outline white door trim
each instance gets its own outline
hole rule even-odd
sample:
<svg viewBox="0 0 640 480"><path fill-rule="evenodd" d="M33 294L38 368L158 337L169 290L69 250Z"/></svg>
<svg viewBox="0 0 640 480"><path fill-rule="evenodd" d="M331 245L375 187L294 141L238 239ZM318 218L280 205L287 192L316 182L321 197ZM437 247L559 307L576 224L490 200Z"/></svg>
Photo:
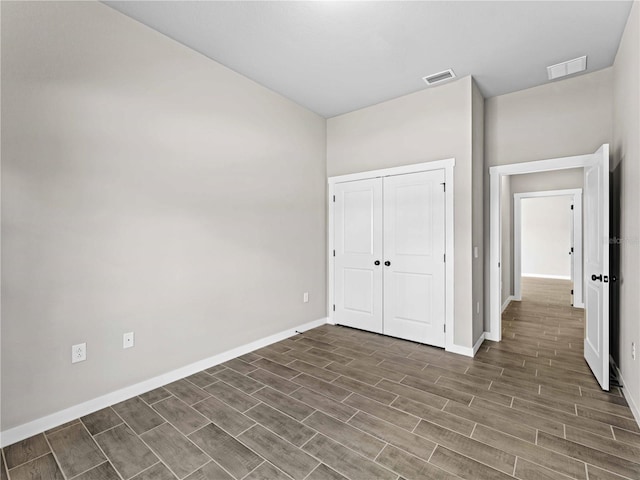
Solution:
<svg viewBox="0 0 640 480"><path fill-rule="evenodd" d="M448 351L457 349L454 343L454 174L455 158L434 161L350 174L330 177L328 179L328 226L327 230L328 236L327 240L328 250L327 302L328 323L336 324L333 317L334 293L334 230L333 226L334 218L334 185L339 183L395 175L399 175L433 170L444 169L446 186L445 195L445 233L446 237L445 244L446 263L445 268L445 326L446 330L445 341L445 349Z"/></svg>
<svg viewBox="0 0 640 480"><path fill-rule="evenodd" d="M514 300L520 301L522 299L521 290L522 263L521 256L522 241L521 234L521 201L525 198L538 198L558 196L571 196L574 205L573 214L574 218L573 225L573 237L574 241L573 262L573 269L572 276L574 280L574 307L579 308L584 308L583 297L582 256L582 189L563 189L565 190L542 191L517 193L513 195L514 199L514 217L513 221L514 229L514 237L513 241L514 247Z"/></svg>
<svg viewBox="0 0 640 480"><path fill-rule="evenodd" d="M501 341L501 291L500 287L501 269L500 265L501 251L501 222L500 187L501 177L507 175L531 173L584 167L593 159L593 154L575 156L490 167L489 171L490 175L490 254L489 271L490 275L489 294L489 330L485 336L489 341Z"/></svg>

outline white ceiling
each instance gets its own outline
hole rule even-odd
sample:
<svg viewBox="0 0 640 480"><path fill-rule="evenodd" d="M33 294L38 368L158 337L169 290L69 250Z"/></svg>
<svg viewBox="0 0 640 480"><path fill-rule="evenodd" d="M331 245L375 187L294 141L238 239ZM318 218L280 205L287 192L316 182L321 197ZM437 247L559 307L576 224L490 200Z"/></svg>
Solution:
<svg viewBox="0 0 640 480"><path fill-rule="evenodd" d="M256 2L234 1L108 1L104 3L325 117L334 116L427 88L421 77L452 67L458 77L473 75L486 98L547 83L546 66L588 54L588 72L611 66L631 7L631 1L420 1L300 2L260 1Z"/></svg>

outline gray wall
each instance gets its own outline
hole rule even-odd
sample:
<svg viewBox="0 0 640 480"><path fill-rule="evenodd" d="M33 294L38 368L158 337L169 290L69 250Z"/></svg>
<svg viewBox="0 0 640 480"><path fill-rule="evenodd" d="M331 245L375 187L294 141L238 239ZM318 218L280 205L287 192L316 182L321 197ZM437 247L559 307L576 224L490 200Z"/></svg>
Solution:
<svg viewBox="0 0 640 480"><path fill-rule="evenodd" d="M484 332L484 234L484 204L483 200L484 188L484 98L474 81L472 87L472 117L471 121L472 137L472 246L477 249L478 255L476 259L474 250L472 261L473 275L473 345Z"/></svg>
<svg viewBox="0 0 640 480"><path fill-rule="evenodd" d="M97 2L2 3L2 322L2 429L9 428L297 325L325 317L325 120L187 48ZM70 364L70 345L87 341L88 357L85 363ZM123 351L122 333L135 330L136 346ZM303 291L310 293L310 303L302 304Z"/></svg>
<svg viewBox="0 0 640 480"><path fill-rule="evenodd" d="M454 205L455 225L455 322L454 341L458 345L470 348L473 343L472 219L472 77L466 77L452 82L329 119L327 123L327 171L329 176L339 175L455 157L456 163L454 171L455 195Z"/></svg>
<svg viewBox="0 0 640 480"><path fill-rule="evenodd" d="M640 83L640 5L635 1L614 64L614 135L612 149L612 165L614 181L614 203L619 206L618 235L621 240L620 248L611 252L619 256L620 267L617 285L619 297L619 319L614 327L617 343L612 349L623 377L626 395L631 398L637 422L640 422L640 323L637 318L640 307L640 216ZM635 342L638 353L634 361L631 357L631 342Z"/></svg>

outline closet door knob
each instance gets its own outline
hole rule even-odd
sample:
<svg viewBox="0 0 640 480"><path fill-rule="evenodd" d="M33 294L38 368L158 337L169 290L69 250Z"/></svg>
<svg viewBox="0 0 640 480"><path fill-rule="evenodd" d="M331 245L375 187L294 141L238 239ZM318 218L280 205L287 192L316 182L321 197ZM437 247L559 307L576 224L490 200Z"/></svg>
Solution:
<svg viewBox="0 0 640 480"><path fill-rule="evenodd" d="M380 265L380 261L378 260L377 259L374 263L374 265L378 266Z"/></svg>
<svg viewBox="0 0 640 480"><path fill-rule="evenodd" d="M386 261L384 262L385 266L390 266L391 264L391 262L390 261Z"/></svg>

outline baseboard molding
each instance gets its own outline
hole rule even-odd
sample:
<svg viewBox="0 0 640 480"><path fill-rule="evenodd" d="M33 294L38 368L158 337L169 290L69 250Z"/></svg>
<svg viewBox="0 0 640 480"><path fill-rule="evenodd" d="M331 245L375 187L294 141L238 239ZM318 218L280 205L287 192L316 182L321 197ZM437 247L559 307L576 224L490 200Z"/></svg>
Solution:
<svg viewBox="0 0 640 480"><path fill-rule="evenodd" d="M571 280L571 276L570 275L566 276L562 275L554 275L540 274L526 273L522 273L521 276L524 277L539 278L556 279L567 280Z"/></svg>
<svg viewBox="0 0 640 480"><path fill-rule="evenodd" d="M326 324L328 319L322 318L277 333L221 353L155 377L68 408L7 430L0 432L0 447L4 447L86 415L188 376L276 342L283 340L298 333Z"/></svg>
<svg viewBox="0 0 640 480"><path fill-rule="evenodd" d="M457 345L452 345L445 348L445 351L452 353L463 355L469 357L474 357L481 345L485 339L485 333L482 333L480 337L476 342L473 347L464 347Z"/></svg>
<svg viewBox="0 0 640 480"><path fill-rule="evenodd" d="M623 387L621 390L630 408L638 426L640 426L640 409L630 394L627 394L626 388L624 388L626 383L622 374L616 363L612 357L610 357L610 361L613 366L618 378L619 382Z"/></svg>
<svg viewBox="0 0 640 480"><path fill-rule="evenodd" d="M515 298L513 295L510 295L505 301L502 306L501 309L501 313L503 313L512 301L516 299Z"/></svg>

